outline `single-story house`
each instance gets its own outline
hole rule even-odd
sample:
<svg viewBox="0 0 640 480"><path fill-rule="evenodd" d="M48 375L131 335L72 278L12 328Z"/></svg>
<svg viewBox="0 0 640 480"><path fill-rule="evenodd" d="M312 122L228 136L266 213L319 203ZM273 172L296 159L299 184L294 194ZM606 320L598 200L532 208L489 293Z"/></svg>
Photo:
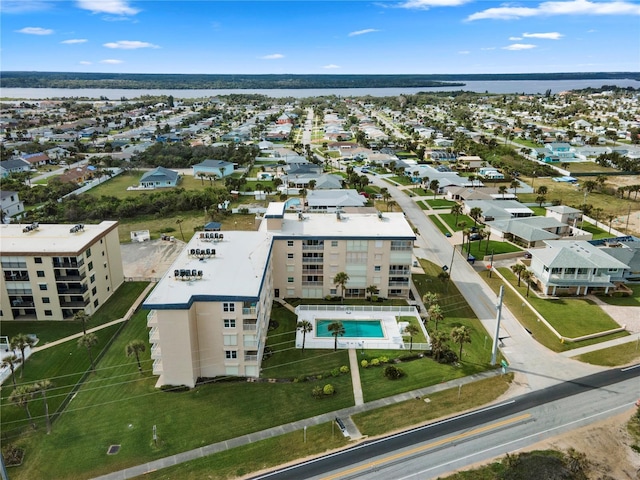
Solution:
<svg viewBox="0 0 640 480"><path fill-rule="evenodd" d="M13 173L28 172L31 168L30 163L25 160L19 158L17 159L11 159L0 162L0 175L3 179Z"/></svg>
<svg viewBox="0 0 640 480"><path fill-rule="evenodd" d="M160 166L142 175L139 184L140 188L160 188L175 187L178 183L180 179L179 174L176 172Z"/></svg>
<svg viewBox="0 0 640 480"><path fill-rule="evenodd" d="M315 190L309 191L306 197L306 201L309 211L334 211L339 208L346 207L361 207L365 205L367 200L364 196L359 194L356 190L350 189L342 190Z"/></svg>
<svg viewBox="0 0 640 480"><path fill-rule="evenodd" d="M464 213L468 215L474 207L480 208L482 212L480 219L484 222L488 222L498 220L506 220L512 218L531 217L535 213L525 205L515 200L500 200L494 199L492 200L465 200L463 209Z"/></svg>
<svg viewBox="0 0 640 480"><path fill-rule="evenodd" d="M568 295L584 295L597 292L608 293L616 287L616 282L624 283L626 275L630 267L626 264L609 255L587 241L575 240L571 241L561 240L546 241L546 247L542 249L533 249L529 251L531 255L531 264L530 269L534 275L534 281L542 294L555 296Z"/></svg>
<svg viewBox="0 0 640 480"><path fill-rule="evenodd" d="M207 159L198 164L193 165L193 174L195 178L198 178L200 174L206 175L216 175L218 179L232 174L234 170L234 164L232 163L220 160Z"/></svg>
<svg viewBox="0 0 640 480"><path fill-rule="evenodd" d="M26 161L32 166L42 166L51 163L50 159L46 153L38 152L40 153L26 154L22 155L21 158Z"/></svg>

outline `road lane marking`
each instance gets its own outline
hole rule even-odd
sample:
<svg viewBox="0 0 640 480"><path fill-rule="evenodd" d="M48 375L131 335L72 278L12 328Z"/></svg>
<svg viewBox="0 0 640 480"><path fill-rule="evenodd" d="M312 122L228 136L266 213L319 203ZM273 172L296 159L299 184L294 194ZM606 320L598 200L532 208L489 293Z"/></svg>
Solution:
<svg viewBox="0 0 640 480"><path fill-rule="evenodd" d="M434 442L399 453L393 454L371 462L355 467L348 469L327 477L323 477L323 480L334 480L339 478L386 464L439 446L493 430L502 427L525 420L533 416L530 414L522 414L522 415L483 426L454 436L443 438Z"/></svg>
<svg viewBox="0 0 640 480"><path fill-rule="evenodd" d="M636 364L638 365L635 365L621 369L622 372L625 372L632 369L639 368L640 366L640 364Z"/></svg>

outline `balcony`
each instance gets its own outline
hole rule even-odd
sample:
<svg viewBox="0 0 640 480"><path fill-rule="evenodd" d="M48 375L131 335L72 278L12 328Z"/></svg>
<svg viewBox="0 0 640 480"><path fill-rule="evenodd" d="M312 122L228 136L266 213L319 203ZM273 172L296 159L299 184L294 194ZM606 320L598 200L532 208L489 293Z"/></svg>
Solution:
<svg viewBox="0 0 640 480"><path fill-rule="evenodd" d="M302 263L322 263L324 262L324 258L320 257L303 257L302 259Z"/></svg>
<svg viewBox="0 0 640 480"><path fill-rule="evenodd" d="M55 277L56 282L81 281L86 278L86 273L77 271L72 271L70 272L66 272L63 274L59 272L56 272Z"/></svg>
<svg viewBox="0 0 640 480"><path fill-rule="evenodd" d="M16 297L14 298L10 297L10 299L12 307L19 308L32 308L35 306L34 301L32 297L25 298L21 297Z"/></svg>
<svg viewBox="0 0 640 480"><path fill-rule="evenodd" d="M29 276L27 272L21 273L16 273L10 274L6 272L5 271L4 279L6 282L17 281L29 281Z"/></svg>
<svg viewBox="0 0 640 480"><path fill-rule="evenodd" d="M410 273L411 273L409 269L390 269L389 271L389 275L401 276L404 275L410 275Z"/></svg>
<svg viewBox="0 0 640 480"><path fill-rule="evenodd" d="M152 346L151 351L151 358L155 360L156 359L160 359L162 358L162 354L161 349L159 345L156 344Z"/></svg>
<svg viewBox="0 0 640 480"><path fill-rule="evenodd" d="M85 307L89 305L91 300L87 299L62 300L62 298L60 301L60 306L64 308L65 307Z"/></svg>
<svg viewBox="0 0 640 480"><path fill-rule="evenodd" d="M159 342L159 330L157 326L152 328L151 328L149 332L149 341L151 344L155 344Z"/></svg>
<svg viewBox="0 0 640 480"><path fill-rule="evenodd" d="M257 362L258 360L258 355L256 354L245 354L244 357L244 361L247 362Z"/></svg>
<svg viewBox="0 0 640 480"><path fill-rule="evenodd" d="M153 375L160 375L163 373L163 369L162 360L160 359L156 359L153 363Z"/></svg>
<svg viewBox="0 0 640 480"><path fill-rule="evenodd" d="M244 338L243 341L243 347L248 348L257 348L258 346L258 339L256 338Z"/></svg>
<svg viewBox="0 0 640 480"><path fill-rule="evenodd" d="M401 286L408 287L409 285L409 281L408 279L404 281L390 281L388 282L388 286Z"/></svg>
<svg viewBox="0 0 640 480"><path fill-rule="evenodd" d="M84 265L84 259L76 260L78 259L65 259L61 260L57 258L53 258L53 264L54 268L78 268Z"/></svg>
<svg viewBox="0 0 640 480"><path fill-rule="evenodd" d="M307 268L303 268L302 270L302 274L305 275L305 274L310 275L323 275L323 268L313 269Z"/></svg>
<svg viewBox="0 0 640 480"><path fill-rule="evenodd" d="M323 286L324 284L324 282L320 281L302 281L302 286Z"/></svg>
<svg viewBox="0 0 640 480"><path fill-rule="evenodd" d="M157 314L156 310L152 310L148 313L147 318L147 326L151 328L157 326L158 324L157 318Z"/></svg>
<svg viewBox="0 0 640 480"><path fill-rule="evenodd" d="M58 295L81 295L87 292L89 288L85 285L82 285L70 287L68 286L58 285Z"/></svg>
<svg viewBox="0 0 640 480"><path fill-rule="evenodd" d="M257 311L256 307L243 307L242 310L242 314L248 316L255 316Z"/></svg>
<svg viewBox="0 0 640 480"><path fill-rule="evenodd" d="M256 331L257 329L257 321L249 322L251 321L244 321L243 324L243 330L246 331Z"/></svg>
<svg viewBox="0 0 640 480"><path fill-rule="evenodd" d="M302 248L302 250L305 251L320 251L324 250L324 245L304 245L303 243Z"/></svg>

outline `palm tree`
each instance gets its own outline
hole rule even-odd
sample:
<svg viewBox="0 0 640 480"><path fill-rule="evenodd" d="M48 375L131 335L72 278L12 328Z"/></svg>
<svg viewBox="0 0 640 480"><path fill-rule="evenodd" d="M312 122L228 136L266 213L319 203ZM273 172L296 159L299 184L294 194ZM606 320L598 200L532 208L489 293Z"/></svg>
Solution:
<svg viewBox="0 0 640 480"><path fill-rule="evenodd" d="M433 358L438 362L442 354L447 348L446 343L449 339L449 336L446 332L436 331L431 334L431 350Z"/></svg>
<svg viewBox="0 0 640 480"><path fill-rule="evenodd" d="M51 420L50 420L48 404L46 396L46 391L53 388L54 384L48 379L43 379L33 385L33 393L35 394L40 393L42 396L44 404L45 417L46 421L47 434L51 434Z"/></svg>
<svg viewBox="0 0 640 480"><path fill-rule="evenodd" d="M185 241L185 240L182 228L182 223L185 221L181 218L177 218L179 219L176 219L176 225L177 223L180 229L181 236L183 241Z"/></svg>
<svg viewBox="0 0 640 480"><path fill-rule="evenodd" d="M378 293L378 287L375 285L369 285L366 289L366 291L369 295L370 299L372 299L374 298L372 297Z"/></svg>
<svg viewBox="0 0 640 480"><path fill-rule="evenodd" d="M33 387L28 385L22 385L15 388L9 397L9 401L20 408L24 408L30 423L35 430L36 426L31 415L28 404L33 397Z"/></svg>
<svg viewBox="0 0 640 480"><path fill-rule="evenodd" d="M303 188L299 190L299 195L301 196L302 200L302 205L301 203L302 211L306 210L305 209L305 198L307 195L307 189Z"/></svg>
<svg viewBox="0 0 640 480"><path fill-rule="evenodd" d="M344 297L344 293L345 287L347 283L349 280L349 275L345 272L338 272L335 276L333 280L334 285L336 286L340 286L341 288L341 294L342 300Z"/></svg>
<svg viewBox="0 0 640 480"><path fill-rule="evenodd" d="M455 215L455 219L454 224L457 224L457 222L459 215L463 213L463 208L461 204L457 203L451 207L451 209L450 213L454 215Z"/></svg>
<svg viewBox="0 0 640 480"><path fill-rule="evenodd" d="M437 293L433 292L426 292L423 297L422 300L425 305L426 305L427 309L431 307L433 305L437 304L439 299L439 295Z"/></svg>
<svg viewBox="0 0 640 480"><path fill-rule="evenodd" d="M535 200L539 205L540 208L545 201L546 201L546 197L542 195L538 195Z"/></svg>
<svg viewBox="0 0 640 480"><path fill-rule="evenodd" d="M146 345L143 341L138 339L134 339L127 344L125 348L125 352L128 357L135 356L137 363L139 371L141 374L143 373L139 356L142 351L143 353L146 349Z"/></svg>
<svg viewBox="0 0 640 480"><path fill-rule="evenodd" d="M512 180L510 184L510 186L513 190L514 194L514 196L517 196L517 189L519 186L519 182L516 180Z"/></svg>
<svg viewBox="0 0 640 480"><path fill-rule="evenodd" d="M389 200L391 197L391 195L386 187L382 187L380 190L380 194L381 194L384 201L388 204Z"/></svg>
<svg viewBox="0 0 640 480"><path fill-rule="evenodd" d="M438 192L439 185L439 181L437 180L432 180L429 185L429 188L433 191L434 199L435 199Z"/></svg>
<svg viewBox="0 0 640 480"><path fill-rule="evenodd" d="M428 312L429 317L435 324L435 328L437 331L439 322L443 320L444 318L444 314L439 304L434 304L429 307Z"/></svg>
<svg viewBox="0 0 640 480"><path fill-rule="evenodd" d="M548 192L548 188L546 186L542 185L543 186L539 186L536 192L539 195L545 196Z"/></svg>
<svg viewBox="0 0 640 480"><path fill-rule="evenodd" d="M393 200L392 200L387 203L387 211L394 211L394 208L397 204L398 203Z"/></svg>
<svg viewBox="0 0 640 480"><path fill-rule="evenodd" d="M462 360L462 352L464 343L471 343L470 332L468 328L464 326L454 327L451 332L451 339L454 343L458 343L460 346L459 357L458 355L459 360Z"/></svg>
<svg viewBox="0 0 640 480"><path fill-rule="evenodd" d="M475 207L471 208L470 213L469 212L470 217L474 219L474 226L477 226L477 223L480 216L482 216L482 209L479 207Z"/></svg>
<svg viewBox="0 0 640 480"><path fill-rule="evenodd" d="M533 277L533 273L530 271L525 269L520 275L523 280L527 283L526 297L530 296L529 295L530 285L530 281Z"/></svg>
<svg viewBox="0 0 640 480"><path fill-rule="evenodd" d="M23 364L20 374L20 378L22 378L25 368L24 366L26 362L25 351L27 347L31 347L36 343L34 338L22 333L19 333L10 339L10 347L12 350L19 349L21 353L21 360Z"/></svg>
<svg viewBox="0 0 640 480"><path fill-rule="evenodd" d="M486 239L487 239L485 251L485 255L489 254L488 253L488 249L490 244L489 239L490 241L491 231L492 230L487 230L485 234L486 234Z"/></svg>
<svg viewBox="0 0 640 480"><path fill-rule="evenodd" d="M197 175L201 180L201 184L204 185L204 179L207 175L207 174L203 172L199 172Z"/></svg>
<svg viewBox="0 0 640 480"><path fill-rule="evenodd" d="M312 323L307 320L302 320L297 322L296 326L296 330L298 330L302 332L303 336L302 349L302 353L304 353L305 344L306 338L306 334L311 332L312 330L313 332L313 327Z"/></svg>
<svg viewBox="0 0 640 480"><path fill-rule="evenodd" d="M11 354L4 358L1 365L4 368L9 367L11 372L13 384L15 388L16 385L15 374L15 367L19 364L21 360L15 354Z"/></svg>
<svg viewBox="0 0 640 480"><path fill-rule="evenodd" d="M339 321L335 321L328 325L328 331L331 332L332 336L334 336L334 351L338 350L337 349L337 340L338 336L344 336L345 334L345 329L343 323Z"/></svg>
<svg viewBox="0 0 640 480"><path fill-rule="evenodd" d="M315 179L310 179L308 183L308 187L310 190L314 190L317 182L316 181Z"/></svg>
<svg viewBox="0 0 640 480"><path fill-rule="evenodd" d="M611 234L612 224L613 220L617 218L617 215L613 213L609 213L605 215L607 219L609 224L609 229L608 233Z"/></svg>
<svg viewBox="0 0 640 480"><path fill-rule="evenodd" d="M83 334L86 335L86 325L89 320L89 317L84 310L80 310L75 313L73 317L74 321L77 321L81 322L82 326Z"/></svg>
<svg viewBox="0 0 640 480"><path fill-rule="evenodd" d="M514 274L518 275L518 287L520 287L521 283L521 276L522 274L527 268L524 264L518 263L515 264L510 267Z"/></svg>
<svg viewBox="0 0 640 480"><path fill-rule="evenodd" d="M404 333L410 337L410 352L412 352L413 339L414 335L418 334L420 330L417 326L413 324L410 324L405 327L404 332Z"/></svg>
<svg viewBox="0 0 640 480"><path fill-rule="evenodd" d="M507 187L503 185L501 185L498 189L498 193L502 195L503 200L507 191Z"/></svg>
<svg viewBox="0 0 640 480"><path fill-rule="evenodd" d="M79 338L77 343L79 348L86 348L89 356L90 362L90 368L93 372L95 370L93 358L91 352L91 348L95 346L98 342L98 338L95 333L89 333Z"/></svg>

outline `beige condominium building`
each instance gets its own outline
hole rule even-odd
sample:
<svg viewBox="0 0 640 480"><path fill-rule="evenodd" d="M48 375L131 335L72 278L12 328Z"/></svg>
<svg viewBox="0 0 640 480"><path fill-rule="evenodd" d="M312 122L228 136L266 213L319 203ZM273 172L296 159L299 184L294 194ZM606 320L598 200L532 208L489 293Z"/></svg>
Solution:
<svg viewBox="0 0 640 480"><path fill-rule="evenodd" d="M0 320L70 320L79 310L91 315L109 298L124 281L123 268L118 235L118 223L114 221L104 221L97 225L39 224L20 225L16 224L0 225L0 257L2 269L2 285L0 293Z"/></svg>
<svg viewBox="0 0 640 480"><path fill-rule="evenodd" d="M344 293L346 298L365 298L368 287L375 285L379 296L407 298L409 294L411 263L415 234L402 213L313 213L295 214L285 213L285 203L270 203L257 232L202 232L196 234L144 303L144 307L150 310L148 321L154 374L159 375L158 385L184 385L192 387L201 379L223 376L258 377L268 328L272 299L278 297L319 298L343 294L340 288L334 284L335 274L345 272L349 277Z"/></svg>

